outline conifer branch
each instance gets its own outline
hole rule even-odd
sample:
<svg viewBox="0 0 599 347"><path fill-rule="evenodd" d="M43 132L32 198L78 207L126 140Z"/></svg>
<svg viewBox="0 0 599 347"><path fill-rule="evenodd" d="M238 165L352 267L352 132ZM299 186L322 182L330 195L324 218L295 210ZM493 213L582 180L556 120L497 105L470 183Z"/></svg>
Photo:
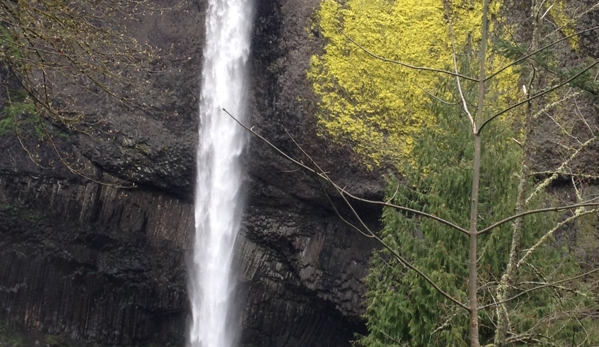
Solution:
<svg viewBox="0 0 599 347"><path fill-rule="evenodd" d="M390 252L402 265L415 272L428 283L440 294L458 306L467 311L471 311L469 307L465 305L442 289L427 275L402 256L368 228L359 215L345 196L348 196L359 201L366 201L366 200L358 198L344 191L344 189L337 185L301 147L289 133L284 129L294 143L311 162L316 166L317 170L313 169L288 155L262 136L236 119L234 116L225 109L222 110L234 120L234 121L259 139L285 158L293 163L325 180L338 192L355 217L359 220L360 224L368 231L365 233L354 225L347 222L343 217L342 220L356 229L363 235L374 239L382 246ZM337 214L340 216L336 208L334 208ZM438 220L443 220L437 217Z"/></svg>

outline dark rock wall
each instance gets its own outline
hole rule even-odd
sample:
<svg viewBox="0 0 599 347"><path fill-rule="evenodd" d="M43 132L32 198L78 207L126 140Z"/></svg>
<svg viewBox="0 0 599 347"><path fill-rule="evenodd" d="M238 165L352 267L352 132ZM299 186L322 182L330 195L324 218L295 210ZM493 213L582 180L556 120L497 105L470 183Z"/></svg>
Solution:
<svg viewBox="0 0 599 347"><path fill-rule="evenodd" d="M361 279L366 273L368 257L375 245L352 230L337 217L316 179L276 155L273 150L254 138L249 147L247 156L248 178L248 203L243 233L247 240L242 242L240 267L243 287L247 288L245 300L243 341L258 346L347 346L354 333L363 329L358 316L362 313L364 288ZM309 162L293 142L290 135L333 177L353 191L366 196L380 196L383 185L378 175L361 169L348 149L332 146L316 135L313 113L317 104L306 75L311 55L322 50L322 44L310 31L315 10L319 4L318 0L296 1L282 0L277 2L257 1L252 59L253 93L250 103L251 126L285 152ZM376 225L378 221L378 211L361 207L368 223ZM262 249L264 260L256 261L247 256L245 250L249 247ZM289 328L277 331L278 323Z"/></svg>
<svg viewBox="0 0 599 347"><path fill-rule="evenodd" d="M54 139L57 150L45 140L29 135L22 138L24 150L14 133L0 137L0 323L110 345L183 345L189 313L186 289L186 261L194 230L193 199L197 134L197 109L205 1L173 2L156 0L158 5L178 5L178 10L141 18L129 24L131 34L168 52L159 63L165 72L147 75L156 90L147 91L155 106L151 112L126 111L110 103L81 98L82 108L89 107L90 123L85 132L61 134ZM364 288L361 282L373 244L344 225L331 208L317 181L283 160L262 143L253 139L244 157L248 171L246 178L247 204L236 252L239 316L243 327L239 341L245 346L348 346L354 332L364 329L359 317L362 311ZM322 48L322 42L310 37L309 29L318 0L257 0L251 64L250 124L284 150L299 157L301 153L286 134L283 127L340 183L366 197L381 196L382 185L377 173L363 173L357 160L347 148L335 147L316 136L312 113L316 103L305 75L310 56ZM377 227L378 210L358 205L367 223ZM133 182L137 186L131 189L119 188ZM65 131L48 126L49 132Z"/></svg>
<svg viewBox="0 0 599 347"><path fill-rule="evenodd" d="M148 112L125 110L109 100L75 98L88 113L89 121L84 132L71 133L48 125L48 131L56 135L52 144L23 129L20 140L12 133L0 135L0 325L29 329L109 345L183 345L189 316L185 265L194 232L193 200L197 145L199 78L201 70L206 0L154 0L158 6L176 8L162 13L141 17L128 23L129 32L142 42L148 42L161 49L163 58L154 63L161 71L136 77L150 80L153 88L144 96L154 107ZM371 250L377 246L344 224L336 214L317 180L281 158L263 142L252 139L243 158L246 166L246 207L236 251L238 309L235 313L242 325L241 346L279 347L347 347L355 332L363 332L363 279ZM343 187L366 198L381 198L383 186L380 172L367 172L348 148L333 145L317 135L314 114L317 103L306 75L310 57L323 49L323 41L311 26L319 0L255 0L256 12L250 61L251 83L248 124L287 153L309 164L313 159ZM354 205L369 226L378 227L380 211L367 205ZM325 188L346 218L351 216L332 190ZM549 163L553 154L539 150L540 162ZM595 156L584 157L581 165L594 168ZM290 136L312 157L305 157ZM590 24L595 23L594 17L583 18ZM0 104L6 96L0 87ZM135 183L135 189L120 188ZM6 73L0 73L6 83Z"/></svg>
<svg viewBox="0 0 599 347"><path fill-rule="evenodd" d="M46 178L5 176L0 179L0 236L0 321L10 325L37 329L48 333L118 345L125 345L140 342L181 342L184 333L187 298L185 290L182 245L190 227L190 207L174 198L151 192L119 190L111 187Z"/></svg>

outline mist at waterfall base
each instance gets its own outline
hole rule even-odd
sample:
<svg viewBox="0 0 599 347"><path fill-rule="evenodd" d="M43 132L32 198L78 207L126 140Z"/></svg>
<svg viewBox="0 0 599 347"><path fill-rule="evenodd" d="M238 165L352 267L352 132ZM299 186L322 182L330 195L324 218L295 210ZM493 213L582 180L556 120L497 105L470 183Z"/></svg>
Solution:
<svg viewBox="0 0 599 347"><path fill-rule="evenodd" d="M241 0L210 0L206 20L206 36L200 100L200 119L195 210L195 238L193 260L189 265L189 278L188 287L192 313L192 319L188 334L188 347L233 347L237 338L240 321L239 314L234 311L233 299L234 284L231 277L234 245L240 224L242 178L243 172L239 161L248 135L222 109L224 108L238 119L243 120L245 111L245 95L247 91L246 66L250 49L250 36L253 14L251 1Z"/></svg>

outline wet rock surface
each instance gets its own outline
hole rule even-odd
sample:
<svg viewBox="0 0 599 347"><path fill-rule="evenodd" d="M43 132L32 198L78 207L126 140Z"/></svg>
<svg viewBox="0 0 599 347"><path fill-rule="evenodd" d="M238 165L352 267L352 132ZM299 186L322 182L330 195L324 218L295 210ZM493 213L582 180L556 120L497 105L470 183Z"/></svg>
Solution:
<svg viewBox="0 0 599 347"><path fill-rule="evenodd" d="M131 25L132 34L172 53L160 63L167 68L159 74L147 76L156 90L167 91L154 99L154 108L148 112L122 110L113 104L83 99L78 100L92 109L86 131L73 133L47 124L49 132L56 135L51 142L26 132L19 138L12 132L0 137L0 324L106 345L184 345L189 312L186 290L186 260L192 243L194 226L193 203L197 133L197 103L206 1L191 1L174 12L146 17ZM364 287L360 279L366 274L368 258L375 245L354 232L338 218L316 179L286 162L263 143L253 138L243 158L246 165L246 209L236 251L238 311L242 321L241 346L348 346L356 331L363 331L362 320ZM316 103L305 75L310 56L322 48L322 42L310 37L309 27L318 1L258 0L256 8L251 65L249 124L290 155L301 157L301 153L285 130L335 179L352 192L371 198L382 196L381 174L364 171L348 149L334 146L317 136L312 115ZM379 214L375 208L356 204L366 221L376 228Z"/></svg>
<svg viewBox="0 0 599 347"><path fill-rule="evenodd" d="M0 326L29 330L32 337L41 332L100 345L183 345L190 312L186 291L186 262L193 238L194 226L193 203L198 122L197 113L206 0L191 0L182 5L175 1L155 0L158 5L177 9L141 18L129 24L131 34L143 42L149 42L167 53L156 65L161 67L160 72L137 77L150 79L152 88L144 98L153 107L145 112L123 109L109 100L77 99L89 112L85 131L72 132L46 124L54 139L40 138L33 129L23 129L18 138L14 132L1 132L0 139ZM252 138L243 158L245 164L246 208L236 250L238 316L242 324L240 346L289 347L347 347L355 332L363 332L364 286L361 280L366 273L368 260L375 244L359 235L340 220L330 204L326 191L344 216L351 216L331 189L322 189L319 180L283 159L264 143ZM251 83L247 124L285 152L309 165L313 159L339 184L355 194L371 199L381 198L384 185L380 173L365 170L350 149L330 143L317 135L314 114L317 103L306 77L310 56L324 49L322 39L311 27L319 0L256 0L250 69ZM537 136L535 171L547 170L559 156ZM366 223L377 229L381 211L365 204L354 204ZM590 148L576 164L583 172L596 173L596 148ZM591 99L582 110L588 115L597 115ZM538 135L556 130L542 123ZM583 17L586 24L594 26L596 15ZM582 42L596 42L589 33ZM0 88L0 103L7 97ZM515 8L523 17L527 9Z"/></svg>

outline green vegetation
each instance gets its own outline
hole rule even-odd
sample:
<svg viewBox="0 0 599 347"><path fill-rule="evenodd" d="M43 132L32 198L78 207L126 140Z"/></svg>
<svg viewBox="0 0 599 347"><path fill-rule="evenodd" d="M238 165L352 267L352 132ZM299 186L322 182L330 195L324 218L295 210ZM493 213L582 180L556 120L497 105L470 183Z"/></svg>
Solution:
<svg viewBox="0 0 599 347"><path fill-rule="evenodd" d="M436 120L430 109L430 99L427 94L432 92L445 99L452 95L437 94L437 86L444 77L435 72L417 70L372 58L365 50L389 60L437 69L444 69L452 65L452 37L446 19L446 10L441 0L418 0L398 1L376 0L349 0L342 3L334 0L324 0L318 13L318 27L327 40L324 55L312 57L309 78L313 81L316 94L321 98L318 120L322 133L337 141L351 144L354 150L365 157L369 165L375 165L385 161L397 164L404 158L409 157L414 145L413 137L423 129L436 126ZM457 51L471 50L481 39L481 20L482 6L481 2L457 1L450 10L453 26L453 37ZM508 103L507 92L517 84L518 74L511 68L492 83L504 106ZM488 68L493 70L507 61L498 56L489 56ZM491 12L496 13L499 9L500 2L495 2Z"/></svg>
<svg viewBox="0 0 599 347"><path fill-rule="evenodd" d="M8 204L0 205L0 219L7 221L26 221L34 224L38 224L43 221L43 215L37 210L33 210L29 208L24 207L20 207Z"/></svg>
<svg viewBox="0 0 599 347"><path fill-rule="evenodd" d="M15 127L14 120L12 117L6 117L1 119L0 120L0 136L4 136L5 135L13 132Z"/></svg>
<svg viewBox="0 0 599 347"><path fill-rule="evenodd" d="M34 103L25 101L27 102L13 102L3 108L3 117L5 118L0 119L0 136L3 135L17 132L17 127L28 126L32 126L38 139L43 139L44 135L42 118L37 114Z"/></svg>
<svg viewBox="0 0 599 347"><path fill-rule="evenodd" d="M0 114L0 136L16 132L16 128L20 120L23 116L27 122L31 122L32 117L36 119L35 126L36 133L41 131L40 126L41 120L37 115L34 103L24 90L12 90L7 88L7 100L4 100L5 105Z"/></svg>
<svg viewBox="0 0 599 347"><path fill-rule="evenodd" d="M383 249L375 254L367 284L369 290L367 314L368 335L360 337L359 344L370 347L399 346L550 346L594 346L599 344L599 321L592 318L597 309L597 265L588 260L588 253L597 252L596 242L587 242L596 235L597 194L588 194L590 183L599 181L599 173L576 165L583 152L594 146L599 128L591 116L573 107L599 95L597 60L565 56L579 45L575 20L592 8L572 7L564 0L530 1L526 16L528 34L501 21L501 1L450 1L324 0L318 13L318 28L327 41L323 55L312 58L309 76L320 99L318 121L322 135L350 145L371 167L380 164L396 168L407 184L391 176L387 199L383 216L384 228L380 234L372 231L364 223L352 226L380 243ZM537 148L542 144L556 153L556 162L537 172L532 170ZM570 196L554 196L546 192L559 178L571 181ZM295 162L331 183L340 195L352 200L351 188L339 187L323 171ZM514 37L526 36L526 42L514 42Z"/></svg>
<svg viewBox="0 0 599 347"><path fill-rule="evenodd" d="M0 325L0 347L25 347L24 340L22 336L16 332L10 329L4 325Z"/></svg>
<svg viewBox="0 0 599 347"><path fill-rule="evenodd" d="M45 338L45 342L51 346L51 347L58 346L62 346L60 337L54 335L46 335Z"/></svg>
<svg viewBox="0 0 599 347"><path fill-rule="evenodd" d="M434 289L415 272L409 271L386 249L375 254L367 281L369 291L366 318L370 334L359 341L364 345L374 347L397 346L399 340L407 346L469 346L468 314ZM412 163L404 161L404 175L410 185L402 185L392 180L388 192L396 204L420 210L468 228L472 179L473 145L467 119L461 116L459 108L453 108L433 100L433 110L441 131L424 130L416 136ZM381 234L385 243L399 252L416 267L429 270L430 277L444 290L460 301L468 302L468 238L452 229L428 218L408 215L386 207L383 217L385 227ZM550 287L536 290L519 298L515 304L517 308L510 316L514 334L521 333L538 336L538 341L525 343L531 345L569 345L592 346L583 342L589 336L575 333L583 329L593 333L591 341L599 341L599 323L589 316L561 314L583 309L592 310L597 308L589 286L579 282L574 287L562 288ZM485 182L479 196L479 228L484 229L497 221L510 216L516 208L519 187L517 177L522 165L522 150L512 138L519 137L514 128L498 121L486 129L481 168L481 181ZM560 281L583 273L575 255L565 244L560 245L551 237L527 262L518 275L518 290L523 292L545 281ZM489 236L480 238L479 266L480 305L491 305L495 299L494 287L497 280L503 275L509 260L511 240L511 224L504 224ZM524 218L524 234L521 249L529 249L556 223L552 215L537 214ZM495 332L493 327L497 318L493 306L479 312L481 322L480 337L483 344L492 342ZM549 195L540 193L528 207L545 207L549 201L556 203Z"/></svg>
<svg viewBox="0 0 599 347"><path fill-rule="evenodd" d="M17 211L17 208L9 204L3 204L5 205L0 205L0 211L2 212L6 212L13 213Z"/></svg>

